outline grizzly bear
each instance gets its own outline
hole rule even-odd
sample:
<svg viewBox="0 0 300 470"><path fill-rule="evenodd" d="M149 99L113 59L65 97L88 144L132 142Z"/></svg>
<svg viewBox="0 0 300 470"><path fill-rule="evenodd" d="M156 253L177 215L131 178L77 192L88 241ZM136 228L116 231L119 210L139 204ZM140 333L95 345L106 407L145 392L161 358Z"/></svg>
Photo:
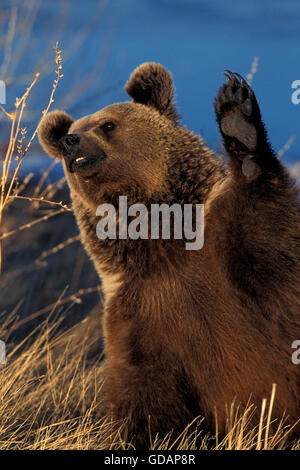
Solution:
<svg viewBox="0 0 300 470"><path fill-rule="evenodd" d="M296 184L270 147L255 94L239 74L226 71L227 82L221 88L214 104L216 116L228 158L226 162L207 146L202 138L182 126L174 103L172 77L159 63L144 63L133 72L125 88L132 101L115 104L75 121L65 112L55 111L44 117L39 132L40 143L47 153L62 160L82 241L101 278L105 295L105 311L103 321L105 349L103 400L107 414L115 420L126 421L122 438L132 441L137 448L148 447L150 440L170 432L177 435L198 416L204 417L209 431L214 432L217 418L217 430L226 431L226 410L234 400L242 410L251 402L257 410L253 423L257 424L262 400L270 396L273 382L278 385L271 419L280 419L284 413L290 426L300 418L300 368L292 360L292 342L300 338L300 226L299 193ZM204 243L202 249L187 250L184 238L156 239L115 237L99 239L95 231L98 223L97 207L102 204L111 204L118 214L119 196L126 196L128 205L139 203L150 209L152 204L204 205Z"/></svg>

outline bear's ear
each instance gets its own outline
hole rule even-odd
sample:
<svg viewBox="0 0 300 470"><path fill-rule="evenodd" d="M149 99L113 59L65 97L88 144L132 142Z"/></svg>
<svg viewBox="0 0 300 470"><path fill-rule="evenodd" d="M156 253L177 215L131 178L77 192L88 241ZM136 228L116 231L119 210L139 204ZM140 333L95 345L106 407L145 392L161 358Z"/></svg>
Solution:
<svg viewBox="0 0 300 470"><path fill-rule="evenodd" d="M66 113L62 111L53 111L43 117L38 133L39 140L42 147L46 153L55 158L62 158L62 154L59 145L59 139L68 133L70 127L74 120Z"/></svg>
<svg viewBox="0 0 300 470"><path fill-rule="evenodd" d="M177 123L179 119L173 100L174 89L171 74L161 65L157 63L144 63L134 70L125 86L125 90L133 100L135 102L150 106L158 110L163 115L171 119Z"/></svg>

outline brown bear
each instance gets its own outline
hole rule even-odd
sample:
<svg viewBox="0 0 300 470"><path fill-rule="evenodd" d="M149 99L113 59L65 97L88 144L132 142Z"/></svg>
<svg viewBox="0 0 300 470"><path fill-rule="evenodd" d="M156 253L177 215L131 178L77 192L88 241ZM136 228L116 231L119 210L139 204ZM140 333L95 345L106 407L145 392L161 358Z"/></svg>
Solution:
<svg viewBox="0 0 300 470"><path fill-rule="evenodd" d="M133 442L137 448L149 446L149 433L163 437L167 432L180 433L196 416L204 416L209 430L214 432L216 412L219 430L224 433L226 426L226 409L234 400L242 409L251 401L258 407L254 421L258 419L262 399L270 396L273 382L278 385L272 417L280 419L285 411L291 425L300 417L300 367L292 362L292 342L300 338L300 218L298 189L270 146L254 93L240 75L226 71L227 82L222 87L215 101L215 110L228 158L227 163L206 146L203 140L180 124L173 97L172 75L159 64L146 62L133 72L125 88L133 101L115 104L75 121L66 112L54 111L45 117L39 131L41 146L52 156L62 159L83 243L98 270L106 297L104 318L105 354L103 398L107 413L117 420L127 419L123 437ZM202 249L187 251L184 238L156 239L120 237L99 239L95 231L98 223L97 207L105 203L115 207L120 231L119 196L126 196L128 205L138 203L149 209L155 204L204 205L205 219L205 235Z"/></svg>

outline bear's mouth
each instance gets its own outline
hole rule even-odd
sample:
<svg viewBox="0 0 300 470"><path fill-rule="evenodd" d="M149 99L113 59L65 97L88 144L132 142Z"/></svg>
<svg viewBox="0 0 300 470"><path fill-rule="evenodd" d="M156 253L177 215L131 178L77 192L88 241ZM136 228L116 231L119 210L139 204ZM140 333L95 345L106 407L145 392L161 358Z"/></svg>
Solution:
<svg viewBox="0 0 300 470"><path fill-rule="evenodd" d="M88 176L93 173L94 173L100 163L104 160L106 156L104 152L99 156L88 156L86 155L72 156L69 155L64 157L69 173L75 173L81 174L84 176Z"/></svg>
<svg viewBox="0 0 300 470"><path fill-rule="evenodd" d="M71 161L69 164L69 168L70 172L73 172L80 168L82 168L91 165L95 159L90 157L84 156L79 156L72 160Z"/></svg>

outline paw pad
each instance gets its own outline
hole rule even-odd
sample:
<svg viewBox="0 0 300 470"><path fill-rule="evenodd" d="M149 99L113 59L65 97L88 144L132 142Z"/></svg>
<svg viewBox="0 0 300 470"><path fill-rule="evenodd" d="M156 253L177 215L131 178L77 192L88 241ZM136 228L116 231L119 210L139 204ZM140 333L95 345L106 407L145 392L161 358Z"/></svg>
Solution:
<svg viewBox="0 0 300 470"><path fill-rule="evenodd" d="M244 79L237 73L233 73L226 69L225 74L228 82L222 87L215 102L215 108L221 131L223 136L236 139L237 141L233 147L236 149L237 143L241 143L241 150L245 153L254 151L257 144L257 131L255 123L255 119L259 116L259 109L254 95L251 89Z"/></svg>

